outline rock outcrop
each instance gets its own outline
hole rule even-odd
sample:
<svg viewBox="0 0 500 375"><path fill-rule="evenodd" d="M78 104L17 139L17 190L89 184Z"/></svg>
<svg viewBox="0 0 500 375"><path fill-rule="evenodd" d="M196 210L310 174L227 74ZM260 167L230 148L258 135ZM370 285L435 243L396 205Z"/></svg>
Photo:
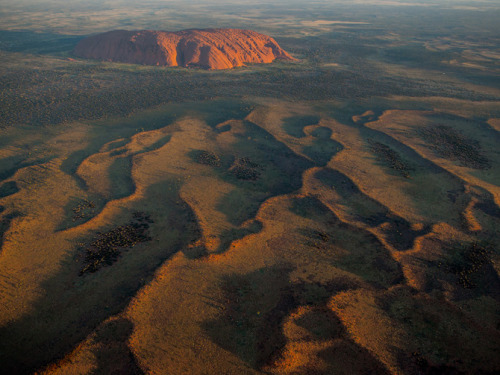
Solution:
<svg viewBox="0 0 500 375"><path fill-rule="evenodd" d="M192 29L175 32L145 30L141 31L134 31L116 30L88 37L80 41L75 48L74 55L81 57L109 61L150 65L169 66L198 67L209 69L227 69L242 66L246 63L270 63L276 59L295 60L281 48L273 38L250 30L232 29Z"/></svg>

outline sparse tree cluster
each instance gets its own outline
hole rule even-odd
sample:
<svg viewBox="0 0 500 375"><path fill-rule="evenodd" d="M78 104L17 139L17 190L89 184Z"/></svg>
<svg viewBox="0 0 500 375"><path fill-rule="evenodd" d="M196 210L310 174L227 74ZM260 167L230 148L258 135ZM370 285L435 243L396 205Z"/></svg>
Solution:
<svg viewBox="0 0 500 375"><path fill-rule="evenodd" d="M139 243L152 240L148 233L149 225L154 222L149 215L141 212L136 212L132 221L128 224L119 226L104 233L100 233L85 249L85 254L84 263L80 272L80 276L89 273L94 273L104 266L108 266L117 261L124 249L133 247Z"/></svg>
<svg viewBox="0 0 500 375"><path fill-rule="evenodd" d="M455 161L459 162L460 165L476 169L487 169L491 168L489 160L482 154L480 143L476 140L467 137L450 126L444 125L435 125L418 130L418 134L428 142L430 143L431 147L439 156Z"/></svg>

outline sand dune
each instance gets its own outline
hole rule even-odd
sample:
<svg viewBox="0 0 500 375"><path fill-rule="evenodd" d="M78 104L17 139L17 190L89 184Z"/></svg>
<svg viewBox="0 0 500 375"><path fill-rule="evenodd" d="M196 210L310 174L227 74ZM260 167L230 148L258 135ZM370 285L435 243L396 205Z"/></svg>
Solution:
<svg viewBox="0 0 500 375"><path fill-rule="evenodd" d="M499 284L497 256L476 242L498 230L498 192L490 169L474 170L442 157L412 130L412 123L432 126L433 116L444 117L440 112L386 111L378 118L374 111L353 114L350 125L313 110L305 104L292 106L278 102L258 106L246 116L211 124L201 116L183 116L167 124L129 134L118 130L115 138L78 145L72 141L82 133L65 134L58 159L20 168L4 182L17 187L0 198L4 231L0 257L2 326L0 338L10 337L3 363L13 373L44 369L44 374L124 371L128 373L175 373L178 369L195 374L211 372L294 374L310 371L352 373L403 373L409 369L470 371L479 360L486 370L494 370L497 339L489 337L489 327L494 326ZM148 239L116 248L119 256L95 267L95 272L81 274L85 249L106 233L138 224L141 214L151 218L143 230ZM492 169L496 167L496 153L486 136L491 129L477 135ZM478 297L488 319L463 303ZM49 350L39 350L57 337L62 338ZM444 349L450 359L444 362L436 353ZM471 264L449 257L461 253ZM49 313L55 309L66 312L57 318ZM32 352L29 362L18 354ZM339 356L349 359L338 368ZM437 325L439 336L429 336ZM416 320L418 325L409 325L407 318ZM462 333L453 337L454 326ZM57 200L49 193L57 189Z"/></svg>

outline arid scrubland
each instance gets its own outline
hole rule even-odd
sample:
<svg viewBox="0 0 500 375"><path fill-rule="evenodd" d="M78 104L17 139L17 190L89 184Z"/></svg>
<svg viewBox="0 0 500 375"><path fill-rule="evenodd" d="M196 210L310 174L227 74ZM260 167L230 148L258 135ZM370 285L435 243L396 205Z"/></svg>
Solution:
<svg viewBox="0 0 500 375"><path fill-rule="evenodd" d="M489 374L500 372L500 116L498 6L492 1L423 2L379 1L258 2L249 6L224 1L218 4L146 1L139 6L116 0L73 4L16 2L1 11L0 49L0 373L11 374ZM248 28L271 36L296 59L223 70L192 69L124 64L81 59L73 55L73 47L85 36L114 29L175 30L210 27Z"/></svg>

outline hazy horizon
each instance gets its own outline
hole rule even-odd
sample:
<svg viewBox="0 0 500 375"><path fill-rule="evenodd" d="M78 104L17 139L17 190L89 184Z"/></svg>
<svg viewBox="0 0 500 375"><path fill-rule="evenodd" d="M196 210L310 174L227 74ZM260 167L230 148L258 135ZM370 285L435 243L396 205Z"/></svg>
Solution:
<svg viewBox="0 0 500 375"><path fill-rule="evenodd" d="M500 14L500 3L492 0L454 0L444 1L428 0L424 1L402 0L315 1L311 2L283 0L279 1L258 1L251 4L242 4L231 1L174 1L152 0L138 3L131 1L114 0L106 1L64 1L60 0L46 1L10 1L2 0L0 10L1 30L30 30L40 32L70 33L75 35L120 28L131 29L145 28L175 30L184 25L183 18L189 15L193 27L254 27L259 24L259 18L274 20L281 18L297 17L302 18L310 14L309 19L333 19L354 21L368 12L373 12L374 16L385 13L385 9L400 8L402 17L409 17L413 14L422 14L422 17L436 17L436 11L454 11L459 18L463 12L475 11L484 13L484 27L493 29ZM251 11L259 11L253 17Z"/></svg>

